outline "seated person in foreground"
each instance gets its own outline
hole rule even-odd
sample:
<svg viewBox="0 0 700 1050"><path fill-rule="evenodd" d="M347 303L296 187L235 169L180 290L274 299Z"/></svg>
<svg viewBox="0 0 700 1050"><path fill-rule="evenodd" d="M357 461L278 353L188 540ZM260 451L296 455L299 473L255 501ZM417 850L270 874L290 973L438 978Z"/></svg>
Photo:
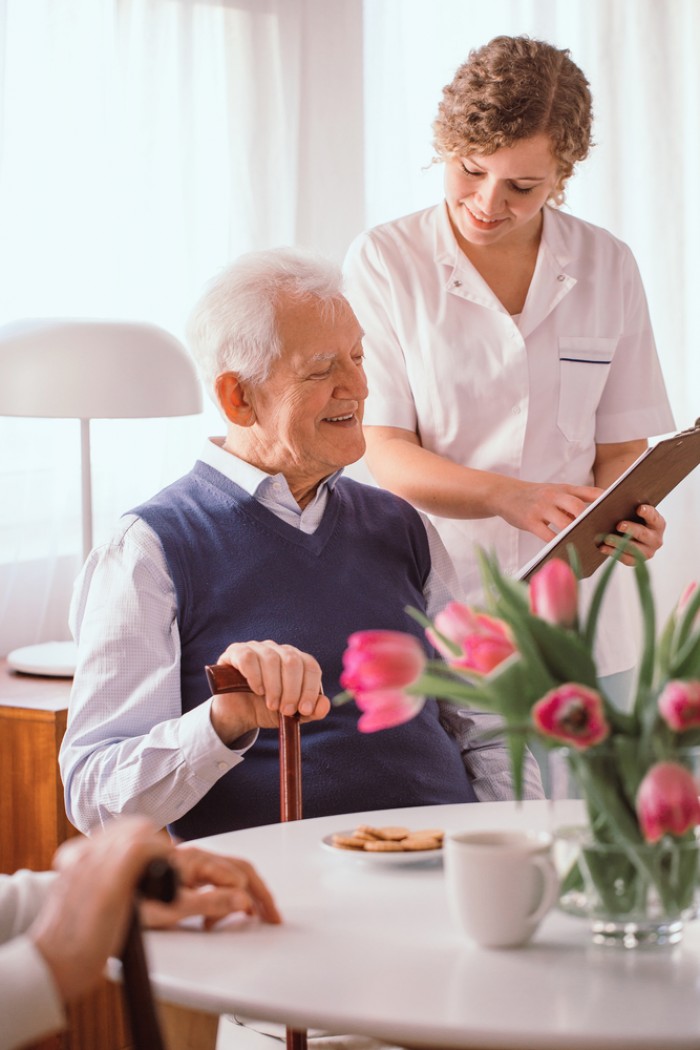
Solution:
<svg viewBox="0 0 700 1050"><path fill-rule="evenodd" d="M10 1050L65 1028L65 1005L81 998L97 985L109 956L121 953L132 912L135 887L148 862L158 857L167 857L180 876L180 892L171 906L149 901L141 903L141 920L150 927L170 926L191 915L203 915L207 927L233 912L246 912L272 924L281 922L271 895L253 868L248 863L187 846L174 848L165 834L156 834L150 821L132 816L119 821L91 839L72 838L59 849L54 860L55 872L20 871L0 878L0 1049Z"/></svg>
<svg viewBox="0 0 700 1050"><path fill-rule="evenodd" d="M307 723L302 732L304 813L307 817L393 807L513 798L508 753L504 740L487 732L499 724L495 716L429 701L415 720L379 734L358 733L355 704L331 708L328 698L340 692L341 659L349 635L360 628L411 631L425 644L423 629L405 612L408 605L433 615L453 597L450 562L438 538L409 504L388 492L341 477L342 470L363 455L362 415L367 389L363 366L362 331L342 292L339 268L323 259L289 248L246 255L210 284L191 319L188 336L204 378L228 425L224 439L210 439L191 472L124 517L111 541L91 552L76 588L71 615L79 656L60 759L69 818L85 832L119 814L140 811L183 840L279 820L278 716L298 712ZM210 696L203 667L218 660L240 669L252 692ZM538 768L531 758L526 771L526 797L542 797Z"/></svg>

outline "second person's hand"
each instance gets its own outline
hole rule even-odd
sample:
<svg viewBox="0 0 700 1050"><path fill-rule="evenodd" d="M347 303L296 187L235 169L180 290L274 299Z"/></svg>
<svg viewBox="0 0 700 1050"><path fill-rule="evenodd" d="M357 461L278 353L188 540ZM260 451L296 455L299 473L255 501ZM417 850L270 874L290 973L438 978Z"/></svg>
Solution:
<svg viewBox="0 0 700 1050"><path fill-rule="evenodd" d="M570 525L592 502L600 496L603 490L594 486L577 486L565 484L532 483L509 478L501 496L498 513L510 525L533 534L546 543L550 542L558 532Z"/></svg>
<svg viewBox="0 0 700 1050"><path fill-rule="evenodd" d="M636 515L643 520L640 522L622 521L617 524L617 530L624 538L628 538L637 549L641 552L645 559L650 559L663 544L663 540L666 524L664 517L654 507L644 504L636 508ZM619 539L611 537L609 542L601 544L600 550L607 555L612 555L617 552ZM623 553L620 558L621 563L628 565L634 565L636 560L634 553Z"/></svg>

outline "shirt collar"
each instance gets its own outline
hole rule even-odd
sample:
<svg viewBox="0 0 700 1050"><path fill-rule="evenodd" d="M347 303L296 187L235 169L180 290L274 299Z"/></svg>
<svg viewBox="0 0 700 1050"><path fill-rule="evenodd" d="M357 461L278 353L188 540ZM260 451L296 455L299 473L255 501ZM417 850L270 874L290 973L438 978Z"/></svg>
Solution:
<svg viewBox="0 0 700 1050"><path fill-rule="evenodd" d="M211 437L205 441L199 459L244 489L250 495L257 498L268 497L273 486L281 486L293 501L286 479L282 473L271 475L242 459L223 447L225 438L220 437ZM315 499L317 499L322 490L332 491L343 472L342 468L321 481L318 487Z"/></svg>

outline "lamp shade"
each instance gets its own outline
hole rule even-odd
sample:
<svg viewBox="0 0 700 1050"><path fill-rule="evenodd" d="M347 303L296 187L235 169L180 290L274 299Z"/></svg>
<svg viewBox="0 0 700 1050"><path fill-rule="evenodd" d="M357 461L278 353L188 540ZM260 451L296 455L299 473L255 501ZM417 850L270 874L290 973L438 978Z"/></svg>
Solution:
<svg viewBox="0 0 700 1050"><path fill-rule="evenodd" d="M80 419L81 444L81 499L83 559L92 547L92 488L90 442L90 420L95 419L149 418L192 415L202 411L202 393L195 365L180 342L165 330L153 324L82 319L34 319L15 321L0 328L0 416ZM8 666L25 673L70 675L75 667L76 649L71 642L50 642L9 652Z"/></svg>
<svg viewBox="0 0 700 1050"><path fill-rule="evenodd" d="M146 418L198 414L202 409L201 389L195 366L182 344L172 335L158 326L142 323L70 319L19 320L0 328L0 415L54 418Z"/></svg>

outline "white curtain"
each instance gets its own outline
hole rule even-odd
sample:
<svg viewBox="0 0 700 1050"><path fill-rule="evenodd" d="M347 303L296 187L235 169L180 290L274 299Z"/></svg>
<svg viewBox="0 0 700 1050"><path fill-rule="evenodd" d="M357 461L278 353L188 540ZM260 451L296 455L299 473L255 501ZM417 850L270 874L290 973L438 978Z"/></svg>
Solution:
<svg viewBox="0 0 700 1050"><path fill-rule="evenodd" d="M23 317L65 316L147 320L182 336L184 321L205 280L243 251L282 244L308 244L340 259L351 236L364 224L362 185L362 0L53 0L0 0L0 324ZM68 636L66 616L70 587L80 562L79 424L75 421L0 419L0 655L21 644ZM103 539L118 515L190 467L205 433L223 429L211 405L203 417L163 421L96 421L92 427L96 542Z"/></svg>
<svg viewBox="0 0 700 1050"><path fill-rule="evenodd" d="M499 33L528 33L568 47L591 81L596 105L596 149L571 184L568 205L574 213L608 228L631 245L642 270L677 423L686 426L700 414L699 296L694 289L700 275L700 68L700 3L696 0L216 0L214 0L0 0L0 324L22 317L57 316L112 317L156 322L182 337L183 322L205 279L242 251L285 243L309 244L339 259L356 231L421 207L441 197L441 169L431 165L431 125L442 88L469 50ZM78 422L0 419L0 654L20 644L67 636L65 609L80 555ZM118 515L189 467L204 434L222 428L211 406L202 418L94 423L95 539L102 539ZM668 608L689 576L700 577L696 539L700 494L700 471L661 506L669 521L666 547L653 562L660 607Z"/></svg>
<svg viewBox="0 0 700 1050"><path fill-rule="evenodd" d="M636 256L646 287L662 364L678 427L690 426L700 414L700 99L700 3L696 0L420 0L365 0L366 185L368 225L416 210L442 198L441 166L432 164L431 128L442 89L471 49L500 34L528 34L568 48L591 82L595 112L595 148L568 186L567 205L575 215L605 227L630 245ZM668 523L665 546L652 563L659 610L665 615L689 578L700 579L700 468L661 504Z"/></svg>

